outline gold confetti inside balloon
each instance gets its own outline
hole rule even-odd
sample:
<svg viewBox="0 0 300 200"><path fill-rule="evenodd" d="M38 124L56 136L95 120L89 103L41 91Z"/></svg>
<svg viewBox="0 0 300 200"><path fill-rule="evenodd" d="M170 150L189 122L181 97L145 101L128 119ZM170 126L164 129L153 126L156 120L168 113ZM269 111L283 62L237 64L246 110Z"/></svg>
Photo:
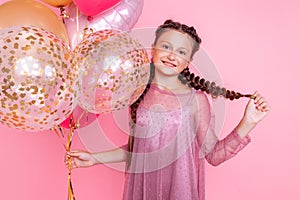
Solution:
<svg viewBox="0 0 300 200"><path fill-rule="evenodd" d="M52 33L48 31L35 27L29 26L16 26L0 30L0 112L0 121L4 124L10 127L26 131L39 131L49 129L56 125L60 124L63 120L69 116L74 106L77 97L78 85L78 69L71 49L64 41Z"/></svg>
<svg viewBox="0 0 300 200"><path fill-rule="evenodd" d="M81 81L80 94L78 102L80 106L90 112L99 114L119 110L131 105L142 93L148 81L150 73L149 61L148 58L147 53L137 40L133 39L128 33L111 29L109 30L103 30L87 35L77 46L74 51L78 59L78 63L80 70L83 70L83 75Z"/></svg>

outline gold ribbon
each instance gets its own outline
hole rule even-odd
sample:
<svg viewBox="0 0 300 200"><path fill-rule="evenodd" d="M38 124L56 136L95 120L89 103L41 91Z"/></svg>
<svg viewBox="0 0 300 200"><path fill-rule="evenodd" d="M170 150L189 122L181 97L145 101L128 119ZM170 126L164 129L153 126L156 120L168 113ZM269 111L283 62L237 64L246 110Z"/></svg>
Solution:
<svg viewBox="0 0 300 200"><path fill-rule="evenodd" d="M67 138L66 144L65 145L63 137L64 138L66 131L62 129L59 125L53 128L54 131L61 141L66 151L66 152L70 152L72 143L73 136L74 132L77 127L77 125L74 121L73 118L73 114L71 114L70 119L70 127ZM70 158L69 156L67 161L68 165L68 200L75 200L74 192L73 190L71 178L72 164L71 156Z"/></svg>
<svg viewBox="0 0 300 200"><path fill-rule="evenodd" d="M63 129L59 124L50 130L54 130L56 134L65 148L66 152L70 152L74 133L75 130L80 127L80 124L79 123L81 119L85 114L86 120L86 124L88 121L88 113L89 112L85 111L79 116L76 123L73 116L73 114L71 112L69 126L69 130L68 130ZM74 192L73 190L71 178L72 165L72 161L71 157L68 157L67 164L68 162L68 200L75 200ZM65 145L64 139L67 131L68 131L67 140Z"/></svg>
<svg viewBox="0 0 300 200"><path fill-rule="evenodd" d="M75 200L74 192L73 190L71 178L72 165L72 161L70 156L68 159L68 200ZM76 128L76 123L74 121L73 114L71 114L70 121L70 128L67 141L67 146L66 151L69 152L70 152L71 147L72 143L73 135Z"/></svg>

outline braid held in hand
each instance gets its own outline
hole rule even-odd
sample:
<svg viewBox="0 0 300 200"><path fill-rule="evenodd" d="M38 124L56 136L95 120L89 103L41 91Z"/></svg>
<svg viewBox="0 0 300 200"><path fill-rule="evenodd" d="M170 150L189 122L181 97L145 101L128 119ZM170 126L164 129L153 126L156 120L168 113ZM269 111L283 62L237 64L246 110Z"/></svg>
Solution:
<svg viewBox="0 0 300 200"><path fill-rule="evenodd" d="M224 98L232 100L237 99L244 97L253 98L251 94L241 94L241 93L226 89L227 88L217 86L215 82L211 82L199 77L200 76L195 76L195 74L190 72L188 67L187 66L178 76L178 78L182 83L187 85L197 90L201 89L203 91L209 94L214 98L216 98L219 96L223 96Z"/></svg>

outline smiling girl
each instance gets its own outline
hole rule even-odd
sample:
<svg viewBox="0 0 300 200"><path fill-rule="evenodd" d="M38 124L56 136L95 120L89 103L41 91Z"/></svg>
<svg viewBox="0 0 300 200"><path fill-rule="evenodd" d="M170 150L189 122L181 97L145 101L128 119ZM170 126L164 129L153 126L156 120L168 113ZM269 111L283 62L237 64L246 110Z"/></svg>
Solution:
<svg viewBox="0 0 300 200"><path fill-rule="evenodd" d="M264 118L270 109L267 102L258 92L254 92L250 97L241 120L224 139L219 140L214 131L214 117L209 98L221 96L232 100L245 96L219 87L191 73L188 67L195 53L199 48L201 41L194 28L171 20L167 21L156 29L156 36L151 51L152 61L150 65L151 73L147 87L138 100L130 106L131 120L130 127L131 131L128 143L122 147L108 151L92 153L84 151L73 151L67 155L72 161L72 168L93 166L97 164L126 161L127 165L123 199L130 200L154 200L158 199L201 200L205 199L204 168L205 160L212 165L216 166L234 156L250 142L249 132Z"/></svg>

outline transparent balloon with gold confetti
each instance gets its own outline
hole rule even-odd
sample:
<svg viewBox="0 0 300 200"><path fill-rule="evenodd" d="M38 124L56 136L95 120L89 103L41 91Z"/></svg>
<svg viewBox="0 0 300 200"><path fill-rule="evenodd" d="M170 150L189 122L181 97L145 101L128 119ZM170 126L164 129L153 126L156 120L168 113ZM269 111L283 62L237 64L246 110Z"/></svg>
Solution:
<svg viewBox="0 0 300 200"><path fill-rule="evenodd" d="M80 93L78 103L82 108L90 112L100 114L119 110L129 106L141 95L149 79L150 71L148 56L146 51L139 42L127 33L119 30L108 29L106 30L101 30L88 35L74 48L75 54L78 59L78 64L83 73L80 86Z"/></svg>
<svg viewBox="0 0 300 200"><path fill-rule="evenodd" d="M68 44L54 34L46 30L31 26L16 26L0 30L0 105L1 124L2 123L10 127L26 131L40 131L49 129L59 124L67 118L71 113L77 102L76 101L78 96L79 70L73 53Z"/></svg>

